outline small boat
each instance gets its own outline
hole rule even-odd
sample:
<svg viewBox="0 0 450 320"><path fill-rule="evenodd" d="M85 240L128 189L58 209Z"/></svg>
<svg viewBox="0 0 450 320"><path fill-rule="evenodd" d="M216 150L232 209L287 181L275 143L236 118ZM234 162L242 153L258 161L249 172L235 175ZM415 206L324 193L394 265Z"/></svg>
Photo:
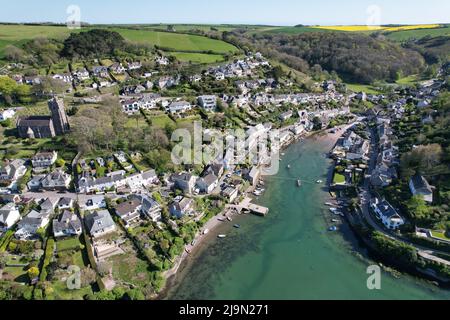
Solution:
<svg viewBox="0 0 450 320"><path fill-rule="evenodd" d="M197 240L193 240L191 244L193 246L195 246L197 242Z"/></svg>
<svg viewBox="0 0 450 320"><path fill-rule="evenodd" d="M317 180L316 183L319 184L323 183L323 181L321 180Z"/></svg>
<svg viewBox="0 0 450 320"><path fill-rule="evenodd" d="M290 169L291 167L291 165L287 165L287 169Z"/></svg>
<svg viewBox="0 0 450 320"><path fill-rule="evenodd" d="M302 182L299 178L299 180L297 180L297 186L300 187L302 186Z"/></svg>
<svg viewBox="0 0 450 320"><path fill-rule="evenodd" d="M337 210L338 209L333 207L329 209L332 213L335 213Z"/></svg>
<svg viewBox="0 0 450 320"><path fill-rule="evenodd" d="M191 254L191 251L190 250L186 248L185 250L187 254Z"/></svg>
<svg viewBox="0 0 450 320"><path fill-rule="evenodd" d="M337 231L337 227L336 226L332 226L327 230L331 232Z"/></svg>
<svg viewBox="0 0 450 320"><path fill-rule="evenodd" d="M222 239L227 237L226 236L225 234L221 234L217 236L219 237L218 238Z"/></svg>
<svg viewBox="0 0 450 320"><path fill-rule="evenodd" d="M219 218L216 220L223 222L225 221L225 218Z"/></svg>
<svg viewBox="0 0 450 320"><path fill-rule="evenodd" d="M329 202L326 202L325 205L330 206L334 206L334 204Z"/></svg>
<svg viewBox="0 0 450 320"><path fill-rule="evenodd" d="M205 229L203 232L203 235L205 235L209 233L209 229Z"/></svg>
<svg viewBox="0 0 450 320"><path fill-rule="evenodd" d="M227 220L231 222L233 221L231 217L227 217Z"/></svg>
<svg viewBox="0 0 450 320"><path fill-rule="evenodd" d="M239 229L241 226L239 224L235 224L234 227L234 228Z"/></svg>
<svg viewBox="0 0 450 320"><path fill-rule="evenodd" d="M338 223L340 221L337 219L332 219L331 221L334 223Z"/></svg>

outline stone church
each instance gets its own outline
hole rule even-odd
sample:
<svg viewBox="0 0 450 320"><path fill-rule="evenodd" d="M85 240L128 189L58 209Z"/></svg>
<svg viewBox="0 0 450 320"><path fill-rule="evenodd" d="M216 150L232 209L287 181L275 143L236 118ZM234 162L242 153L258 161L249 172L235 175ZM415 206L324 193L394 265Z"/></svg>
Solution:
<svg viewBox="0 0 450 320"><path fill-rule="evenodd" d="M66 114L63 100L58 98L54 98L48 101L48 105L51 115L49 116L38 116L20 117L17 122L18 135L22 138L49 138L64 134L70 131L70 127L67 114Z"/></svg>

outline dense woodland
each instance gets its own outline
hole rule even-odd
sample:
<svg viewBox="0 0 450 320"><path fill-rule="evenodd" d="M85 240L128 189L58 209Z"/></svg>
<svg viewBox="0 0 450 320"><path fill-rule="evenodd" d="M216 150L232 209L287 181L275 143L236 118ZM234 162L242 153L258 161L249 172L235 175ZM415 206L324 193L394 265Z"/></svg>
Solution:
<svg viewBox="0 0 450 320"><path fill-rule="evenodd" d="M260 51L273 58L282 61L291 67L306 73L320 69L337 72L343 80L368 84L379 80L392 82L407 75L419 73L424 70L425 64L424 58L417 52L386 40L357 33L331 32L315 32L292 35L265 33L251 34L234 32L223 34L226 40L239 43L244 47L255 47Z"/></svg>

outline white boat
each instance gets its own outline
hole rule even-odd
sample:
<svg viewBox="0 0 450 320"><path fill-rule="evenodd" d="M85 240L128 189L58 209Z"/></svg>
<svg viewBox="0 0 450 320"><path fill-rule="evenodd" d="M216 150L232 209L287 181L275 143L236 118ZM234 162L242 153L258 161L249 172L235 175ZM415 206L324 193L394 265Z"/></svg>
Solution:
<svg viewBox="0 0 450 320"><path fill-rule="evenodd" d="M227 217L227 220L231 222L233 221L231 217Z"/></svg>
<svg viewBox="0 0 450 320"><path fill-rule="evenodd" d="M300 187L302 186L302 182L299 178L299 180L297 180L297 186Z"/></svg>
<svg viewBox="0 0 450 320"><path fill-rule="evenodd" d="M209 229L205 229L203 232L203 235L205 235L209 233Z"/></svg>
<svg viewBox="0 0 450 320"><path fill-rule="evenodd" d="M287 168L290 169L291 167L291 165L287 165Z"/></svg>
<svg viewBox="0 0 450 320"><path fill-rule="evenodd" d="M218 235L218 238L226 238L226 235L225 234L222 234Z"/></svg>
<svg viewBox="0 0 450 320"><path fill-rule="evenodd" d="M320 180L315 181L318 183L316 184L319 184L324 183L322 182L324 181Z"/></svg>
<svg viewBox="0 0 450 320"><path fill-rule="evenodd" d="M332 213L335 213L337 210L338 209L333 207L329 209Z"/></svg>
<svg viewBox="0 0 450 320"><path fill-rule="evenodd" d="M217 218L219 219L217 220L222 222L226 220L223 218Z"/></svg>
<svg viewBox="0 0 450 320"><path fill-rule="evenodd" d="M326 203L325 204L325 205L330 206L334 206L334 204L329 202L328 202Z"/></svg>

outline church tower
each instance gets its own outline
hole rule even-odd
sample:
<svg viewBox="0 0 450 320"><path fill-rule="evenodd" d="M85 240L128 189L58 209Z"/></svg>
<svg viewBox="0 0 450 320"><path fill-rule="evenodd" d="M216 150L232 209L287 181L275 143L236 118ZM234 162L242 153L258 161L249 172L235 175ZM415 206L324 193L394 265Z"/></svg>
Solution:
<svg viewBox="0 0 450 320"><path fill-rule="evenodd" d="M52 120L56 135L62 135L70 131L70 127L67 115L65 111L64 104L63 100L55 97L47 102L51 113Z"/></svg>

